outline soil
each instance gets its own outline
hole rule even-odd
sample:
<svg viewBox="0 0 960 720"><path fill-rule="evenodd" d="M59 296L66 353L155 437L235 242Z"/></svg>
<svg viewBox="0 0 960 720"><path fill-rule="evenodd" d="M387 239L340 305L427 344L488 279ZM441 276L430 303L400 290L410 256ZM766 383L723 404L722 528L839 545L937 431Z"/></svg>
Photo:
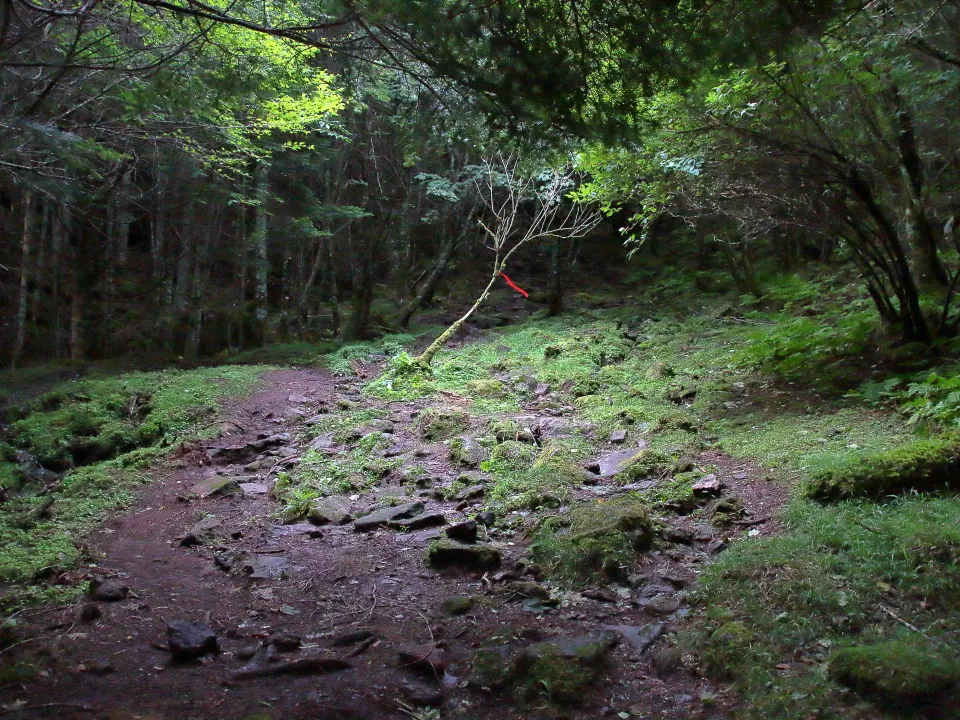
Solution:
<svg viewBox="0 0 960 720"><path fill-rule="evenodd" d="M95 603L102 616L83 623L83 603L25 613L20 619L30 640L2 652L3 664L41 660L45 668L37 678L0 687L0 715L71 719L348 718L459 717L472 719L640 717L649 718L713 718L730 716L737 700L728 689L704 679L690 657L663 663L672 626L689 611L687 596L700 569L747 529L766 535L776 529L776 512L785 500L785 487L768 480L762 468L712 452L703 459L747 509L738 524L724 531L687 515L675 521L695 538L690 544L659 544L642 558L642 587L660 589L662 602L644 602L639 591L615 585L562 594L556 609L506 596L502 586L511 579L533 580L521 562L528 539L521 533L490 537L503 551L502 567L492 571L434 570L426 564L425 547L443 534L443 527L401 532L385 528L359 533L351 526L283 526L276 518L277 504L269 493L198 497L190 492L196 483L222 473L269 485L273 466L293 461L306 448L296 440L306 417L341 400L371 404L359 392L361 378L335 378L320 369L282 370L268 375L260 392L230 408L221 438L186 450L154 470L134 509L109 520L87 541L96 563L86 568L90 578L113 578L130 589L123 601ZM482 641L507 626L526 636L564 638L615 627L621 637L597 680L574 707L541 700L518 702L512 694L468 686L472 654ZM167 649L167 622L197 622L217 632L221 653L175 663ZM212 462L211 447L242 445L259 437L287 432L294 440L264 453L260 472ZM420 446L410 419L426 402L389 404L397 445ZM458 475L443 444L433 444L415 461L449 482ZM481 506L421 497L427 512L441 512L449 525L473 517ZM217 541L186 547L180 541L201 518L219 520ZM445 612L444 601L456 595L477 598L471 610L455 617ZM398 476L386 476L376 496L404 495ZM630 642L631 628L660 638L644 649ZM579 490L580 497L594 497L618 491L599 485ZM249 678L235 675L245 666L288 673L253 672ZM284 634L299 637L278 642L268 653L263 644ZM441 701L440 716L415 707ZM262 665L244 658L257 649ZM350 667L334 669L332 659L345 661ZM357 508L373 502L359 498Z"/></svg>

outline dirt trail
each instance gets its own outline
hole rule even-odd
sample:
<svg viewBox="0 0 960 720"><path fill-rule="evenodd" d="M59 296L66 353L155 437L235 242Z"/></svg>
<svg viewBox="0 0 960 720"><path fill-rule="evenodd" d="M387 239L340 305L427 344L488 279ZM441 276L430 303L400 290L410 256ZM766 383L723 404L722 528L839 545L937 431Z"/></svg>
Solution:
<svg viewBox="0 0 960 720"><path fill-rule="evenodd" d="M306 418L321 409L335 411L338 401L372 404L358 393L359 381L338 379L321 370L287 370L267 375L263 390L230 410L229 434L184 453L154 471L155 482L145 488L135 509L108 522L89 541L98 563L88 571L130 589L122 601L94 603L102 618L81 622L82 604L28 615L37 639L7 651L0 661L42 657L49 667L33 681L0 686L0 715L81 719L332 718L442 717L475 719L636 717L691 718L728 716L734 701L724 689L706 681L669 652L662 636L687 610L685 596L699 568L724 546L719 534L689 523L684 540L649 552L637 587L564 594L558 608L503 592L508 581L522 578L523 533L490 537L503 556L501 567L488 572L463 570L435 571L425 563L425 547L445 533L442 526L400 532L384 527L361 533L352 525L280 525L275 518L276 502L257 485L270 483L274 466L306 451L297 438ZM535 698L518 705L510 692L470 687L472 655L483 640L507 628L523 643L593 637L615 638L597 657L605 669L574 706L566 707ZM783 500L783 489L765 480L757 468L717 456L709 458L720 478L744 500L753 528L767 533L776 520L768 520ZM166 649L168 622L196 622L216 632L222 653L176 664ZM389 418L397 451L424 447L411 426L411 416L428 403L391 403ZM446 501L424 492L421 517L441 512L447 526L473 518L483 500ZM244 470L248 457L227 463L216 447L240 447L285 432L291 437L268 439L259 470ZM442 444L419 450L416 461L448 482L458 474ZM192 488L219 475L241 478L248 491L197 499ZM451 615L443 601L456 596L476 597L475 605L461 615ZM405 493L395 472L377 490L378 498ZM192 528L199 544L181 544ZM414 708L440 705L440 716ZM354 517L373 500L358 499ZM594 496L603 489L583 488L582 496ZM333 670L334 659L350 666Z"/></svg>

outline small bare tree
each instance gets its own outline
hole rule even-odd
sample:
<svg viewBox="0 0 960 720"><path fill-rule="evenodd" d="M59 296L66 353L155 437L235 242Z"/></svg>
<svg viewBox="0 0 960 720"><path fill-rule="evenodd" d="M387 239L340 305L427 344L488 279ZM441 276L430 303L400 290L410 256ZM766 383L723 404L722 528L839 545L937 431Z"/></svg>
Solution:
<svg viewBox="0 0 960 720"><path fill-rule="evenodd" d="M436 354L486 300L511 257L523 246L549 238L560 240L583 237L599 223L603 216L593 207L566 200L566 195L576 187L580 175L571 168L556 169L535 175L523 173L518 167L515 157L499 155L486 161L486 173L477 181L477 191L487 211L487 218L479 221L489 239L488 247L494 254L490 278L484 290L466 313L447 328L425 349L415 362L428 367ZM527 216L530 222L524 223Z"/></svg>

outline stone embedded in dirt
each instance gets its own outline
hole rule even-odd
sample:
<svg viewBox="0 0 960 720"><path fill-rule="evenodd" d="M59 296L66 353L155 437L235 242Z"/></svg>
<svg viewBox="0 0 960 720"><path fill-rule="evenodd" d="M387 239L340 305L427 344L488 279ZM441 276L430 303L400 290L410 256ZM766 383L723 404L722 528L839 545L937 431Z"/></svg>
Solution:
<svg viewBox="0 0 960 720"><path fill-rule="evenodd" d="M270 637L267 642L268 645L273 647L279 652L292 652L300 648L302 641L300 636L292 634L278 634Z"/></svg>
<svg viewBox="0 0 960 720"><path fill-rule="evenodd" d="M487 527L492 527L496 520L496 514L491 511L483 511L485 512L478 513L475 518L477 522L481 523Z"/></svg>
<svg viewBox="0 0 960 720"><path fill-rule="evenodd" d="M443 603L444 610L448 615L455 616L464 614L470 611L474 606L476 601L474 597L468 596L453 596L445 599Z"/></svg>
<svg viewBox="0 0 960 720"><path fill-rule="evenodd" d="M483 485L473 485L465 488L454 495L451 499L454 501L461 503L469 503L483 498L486 492Z"/></svg>
<svg viewBox="0 0 960 720"><path fill-rule="evenodd" d="M613 477L628 466L631 462L642 450L646 448L646 443L641 441L636 448L632 449L613 451L602 456L596 461L595 470L589 466L588 469L595 472L604 478Z"/></svg>
<svg viewBox="0 0 960 720"><path fill-rule="evenodd" d="M660 595L650 598L638 598L637 605L642 608L657 615L669 615L677 611L680 606L680 600L675 596Z"/></svg>
<svg viewBox="0 0 960 720"><path fill-rule="evenodd" d="M374 638L375 634L369 630L361 629L347 632L333 638L329 644L333 647L345 647Z"/></svg>
<svg viewBox="0 0 960 720"><path fill-rule="evenodd" d="M686 529L674 527L666 527L658 532L664 541L670 543L688 545L692 544L694 537L694 533Z"/></svg>
<svg viewBox="0 0 960 720"><path fill-rule="evenodd" d="M583 597L601 602L612 603L618 602L620 598L615 594L611 592L602 590L585 590L580 593Z"/></svg>
<svg viewBox="0 0 960 720"><path fill-rule="evenodd" d="M313 402L313 398L310 397L301 393L294 393L287 397L288 402L300 404L307 404Z"/></svg>
<svg viewBox="0 0 960 720"><path fill-rule="evenodd" d="M317 528L314 524L308 523L296 523L296 524L276 526L272 528L274 537L286 537L296 535L307 535L314 538L318 538L323 537L323 532Z"/></svg>
<svg viewBox="0 0 960 720"><path fill-rule="evenodd" d="M652 657L652 666L660 677L667 677L676 673L680 668L682 657L682 652L679 648L673 647L669 647L656 652Z"/></svg>
<svg viewBox="0 0 960 720"><path fill-rule="evenodd" d="M326 433L322 433L312 440L308 446L309 449L321 451L331 448L336 445L333 432L328 432Z"/></svg>
<svg viewBox="0 0 960 720"><path fill-rule="evenodd" d="M245 646L234 651L234 656L238 659L244 661L250 660L252 658L260 651L260 646L256 645Z"/></svg>
<svg viewBox="0 0 960 720"><path fill-rule="evenodd" d="M353 667L348 661L335 657L318 655L318 656L300 658L292 661L272 663L268 665L261 665L254 662L231 675L230 680L242 680L279 675L311 675L337 671Z"/></svg>
<svg viewBox="0 0 960 720"><path fill-rule="evenodd" d="M514 580L506 583L503 588L504 593L508 599L517 599L530 598L545 601L550 600L551 595L549 590L535 582L518 580Z"/></svg>
<svg viewBox="0 0 960 720"><path fill-rule="evenodd" d="M387 521L386 526L392 529L404 531L413 531L431 527L438 527L446 524L447 520L441 512L433 512L429 513L423 513L412 518L399 520Z"/></svg>
<svg viewBox="0 0 960 720"><path fill-rule="evenodd" d="M287 432L263 437L239 446L214 446L208 449L208 453L211 459L222 464L236 464L248 462L257 455L269 449L287 444L292 441L292 436Z"/></svg>
<svg viewBox="0 0 960 720"><path fill-rule="evenodd" d="M619 429L613 431L610 436L610 442L614 444L621 444L625 442L627 438L627 431L623 429Z"/></svg>
<svg viewBox="0 0 960 720"><path fill-rule="evenodd" d="M180 546L189 547L207 544L215 540L217 536L217 531L221 524L221 520L213 516L207 516L189 528L180 541Z"/></svg>
<svg viewBox="0 0 960 720"><path fill-rule="evenodd" d="M395 429L394 423L386 419L372 419L365 424L361 434L364 436L377 432L388 434L394 433Z"/></svg>
<svg viewBox="0 0 960 720"><path fill-rule="evenodd" d="M209 627L199 623L180 621L176 621L167 624L168 647L174 662L186 662L210 654L219 654L220 646L215 632Z"/></svg>
<svg viewBox="0 0 960 720"><path fill-rule="evenodd" d="M249 559L243 566L243 570L251 580L269 580L280 579L287 576L289 570L293 569L290 562L286 557L276 555L261 555Z"/></svg>
<svg viewBox="0 0 960 720"><path fill-rule="evenodd" d="M476 521L468 520L454 525L446 529L446 535L454 540L465 543L475 543L477 540L478 530Z"/></svg>
<svg viewBox="0 0 960 720"><path fill-rule="evenodd" d="M450 441L449 448L449 457L455 463L467 467L477 467L489 457L489 451L483 447L474 439L468 436L461 436Z"/></svg>
<svg viewBox="0 0 960 720"><path fill-rule="evenodd" d="M468 682L476 688L506 689L515 685L537 688L537 691L545 691L552 701L573 706L582 702L585 692L594 685L603 668L606 657L618 642L618 634L608 631L601 631L573 637L552 639L530 644L495 636L482 645L473 655L472 672Z"/></svg>
<svg viewBox="0 0 960 720"><path fill-rule="evenodd" d="M89 595L92 600L103 602L115 602L124 600L129 595L129 587L118 579L95 580L95 579L90 581L90 590Z"/></svg>
<svg viewBox="0 0 960 720"><path fill-rule="evenodd" d="M703 497L714 497L720 495L725 485L715 474L708 474L696 481L691 487L692 494Z"/></svg>
<svg viewBox="0 0 960 720"><path fill-rule="evenodd" d="M86 603L80 608L79 617L80 621L84 623L90 623L102 617L103 613L100 607L92 603Z"/></svg>
<svg viewBox="0 0 960 720"><path fill-rule="evenodd" d="M626 642L639 651L643 652L649 648L663 633L667 629L665 625L658 623L652 623L640 626L618 625L608 625L604 626L605 629L614 631L620 634Z"/></svg>
<svg viewBox="0 0 960 720"><path fill-rule="evenodd" d="M397 653L398 664L402 668L438 680L443 676L447 664L442 651L432 644L420 645L406 644L398 648Z"/></svg>
<svg viewBox="0 0 960 720"><path fill-rule="evenodd" d="M424 506L422 502L417 501L378 510L361 517L354 522L354 530L360 532L369 531L393 521L411 518L423 512Z"/></svg>
<svg viewBox="0 0 960 720"><path fill-rule="evenodd" d="M79 672L87 673L97 675L104 675L109 674L115 671L115 668L110 661L104 660L92 660L77 665L76 670Z"/></svg>
<svg viewBox="0 0 960 720"><path fill-rule="evenodd" d="M202 498L208 497L216 495L221 496L231 495L235 493L239 492L240 488L236 478L218 475L201 481L194 485L191 489L192 493Z"/></svg>
<svg viewBox="0 0 960 720"><path fill-rule="evenodd" d="M240 483L239 486L244 495L254 496L267 494L269 492L269 488L266 484L260 483L251 482L247 483Z"/></svg>
<svg viewBox="0 0 960 720"><path fill-rule="evenodd" d="M437 708L441 706L443 702L443 695L442 690L436 687L421 683L404 683L400 688L401 692L406 700L414 706L421 707L430 707Z"/></svg>
<svg viewBox="0 0 960 720"><path fill-rule="evenodd" d="M427 548L427 560L430 565L437 568L444 568L461 567L472 570L487 570L495 568L500 565L502 557L500 550L490 545L472 545L459 543L452 540L442 539L434 542Z"/></svg>
<svg viewBox="0 0 960 720"><path fill-rule="evenodd" d="M332 524L339 525L351 522L350 503L348 499L336 496L331 496L312 501L307 516L307 520L316 525Z"/></svg>

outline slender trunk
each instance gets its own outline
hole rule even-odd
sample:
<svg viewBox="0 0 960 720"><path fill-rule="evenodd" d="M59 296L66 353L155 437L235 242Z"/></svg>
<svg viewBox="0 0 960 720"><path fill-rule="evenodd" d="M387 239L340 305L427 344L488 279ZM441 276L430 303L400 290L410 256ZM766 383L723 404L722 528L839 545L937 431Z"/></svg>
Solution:
<svg viewBox="0 0 960 720"><path fill-rule="evenodd" d="M330 287L330 301L332 336L336 338L339 334L341 321L339 297L339 287L335 259L333 251L333 243L328 239L324 239L324 243L326 250L328 269L328 276Z"/></svg>
<svg viewBox="0 0 960 720"><path fill-rule="evenodd" d="M127 265L129 254L130 228L133 222L133 216L131 207L132 167L124 172L121 177L118 196L115 201L115 224L116 262L121 268Z"/></svg>
<svg viewBox="0 0 960 720"><path fill-rule="evenodd" d="M255 342L262 347L268 342L268 264L267 241L268 220L266 207L268 198L269 178L267 166L259 163L254 174L256 201L254 225L251 241L254 253L253 271L254 275L254 312Z"/></svg>
<svg viewBox="0 0 960 720"><path fill-rule="evenodd" d="M22 255L20 274L19 299L16 320L16 333L11 358L11 368L16 369L25 345L28 316L28 298L30 282L30 265L33 230L33 209L34 199L32 190L25 190L23 196L22 205L23 217L21 241Z"/></svg>
<svg viewBox="0 0 960 720"><path fill-rule="evenodd" d="M479 297L467 312L452 324L425 349L417 359L417 363L423 366L429 366L437 353L461 328L488 297L499 276L501 269L501 263L494 262L494 271L488 283Z"/></svg>
<svg viewBox="0 0 960 720"><path fill-rule="evenodd" d="M456 250L460 245L468 231L466 224L460 233L449 235L441 247L439 256L433 265L428 276L416 298L408 304L398 319L399 325L404 328L408 327L412 317L418 309L428 306Z"/></svg>
<svg viewBox="0 0 960 720"><path fill-rule="evenodd" d="M196 235L195 242L196 246L193 255L192 279L189 306L186 313L187 328L184 345L184 357L190 360L195 360L200 357L203 317L203 301L202 292L204 284L204 272L206 256L210 240L210 233L206 229Z"/></svg>
<svg viewBox="0 0 960 720"><path fill-rule="evenodd" d="M179 233L179 249L173 295L173 308L176 319L175 323L177 336L172 344L176 347L182 346L188 322L187 314L189 309L192 284L192 271L194 262L193 258L196 238L194 231L195 202L192 198L188 201Z"/></svg>
<svg viewBox="0 0 960 720"><path fill-rule="evenodd" d="M353 261L351 312L341 336L345 340L355 340L361 338L366 331L369 323L370 307L372 301L373 287L373 271L369 249L370 239L365 237L358 243L354 242L354 235L348 227L347 235Z"/></svg>
<svg viewBox="0 0 960 720"><path fill-rule="evenodd" d="M68 233L69 209L65 207L61 208L54 207L51 221L51 302L54 324L53 328L55 357L58 361L61 357L61 331L60 282L62 262L64 251L64 238Z"/></svg>

